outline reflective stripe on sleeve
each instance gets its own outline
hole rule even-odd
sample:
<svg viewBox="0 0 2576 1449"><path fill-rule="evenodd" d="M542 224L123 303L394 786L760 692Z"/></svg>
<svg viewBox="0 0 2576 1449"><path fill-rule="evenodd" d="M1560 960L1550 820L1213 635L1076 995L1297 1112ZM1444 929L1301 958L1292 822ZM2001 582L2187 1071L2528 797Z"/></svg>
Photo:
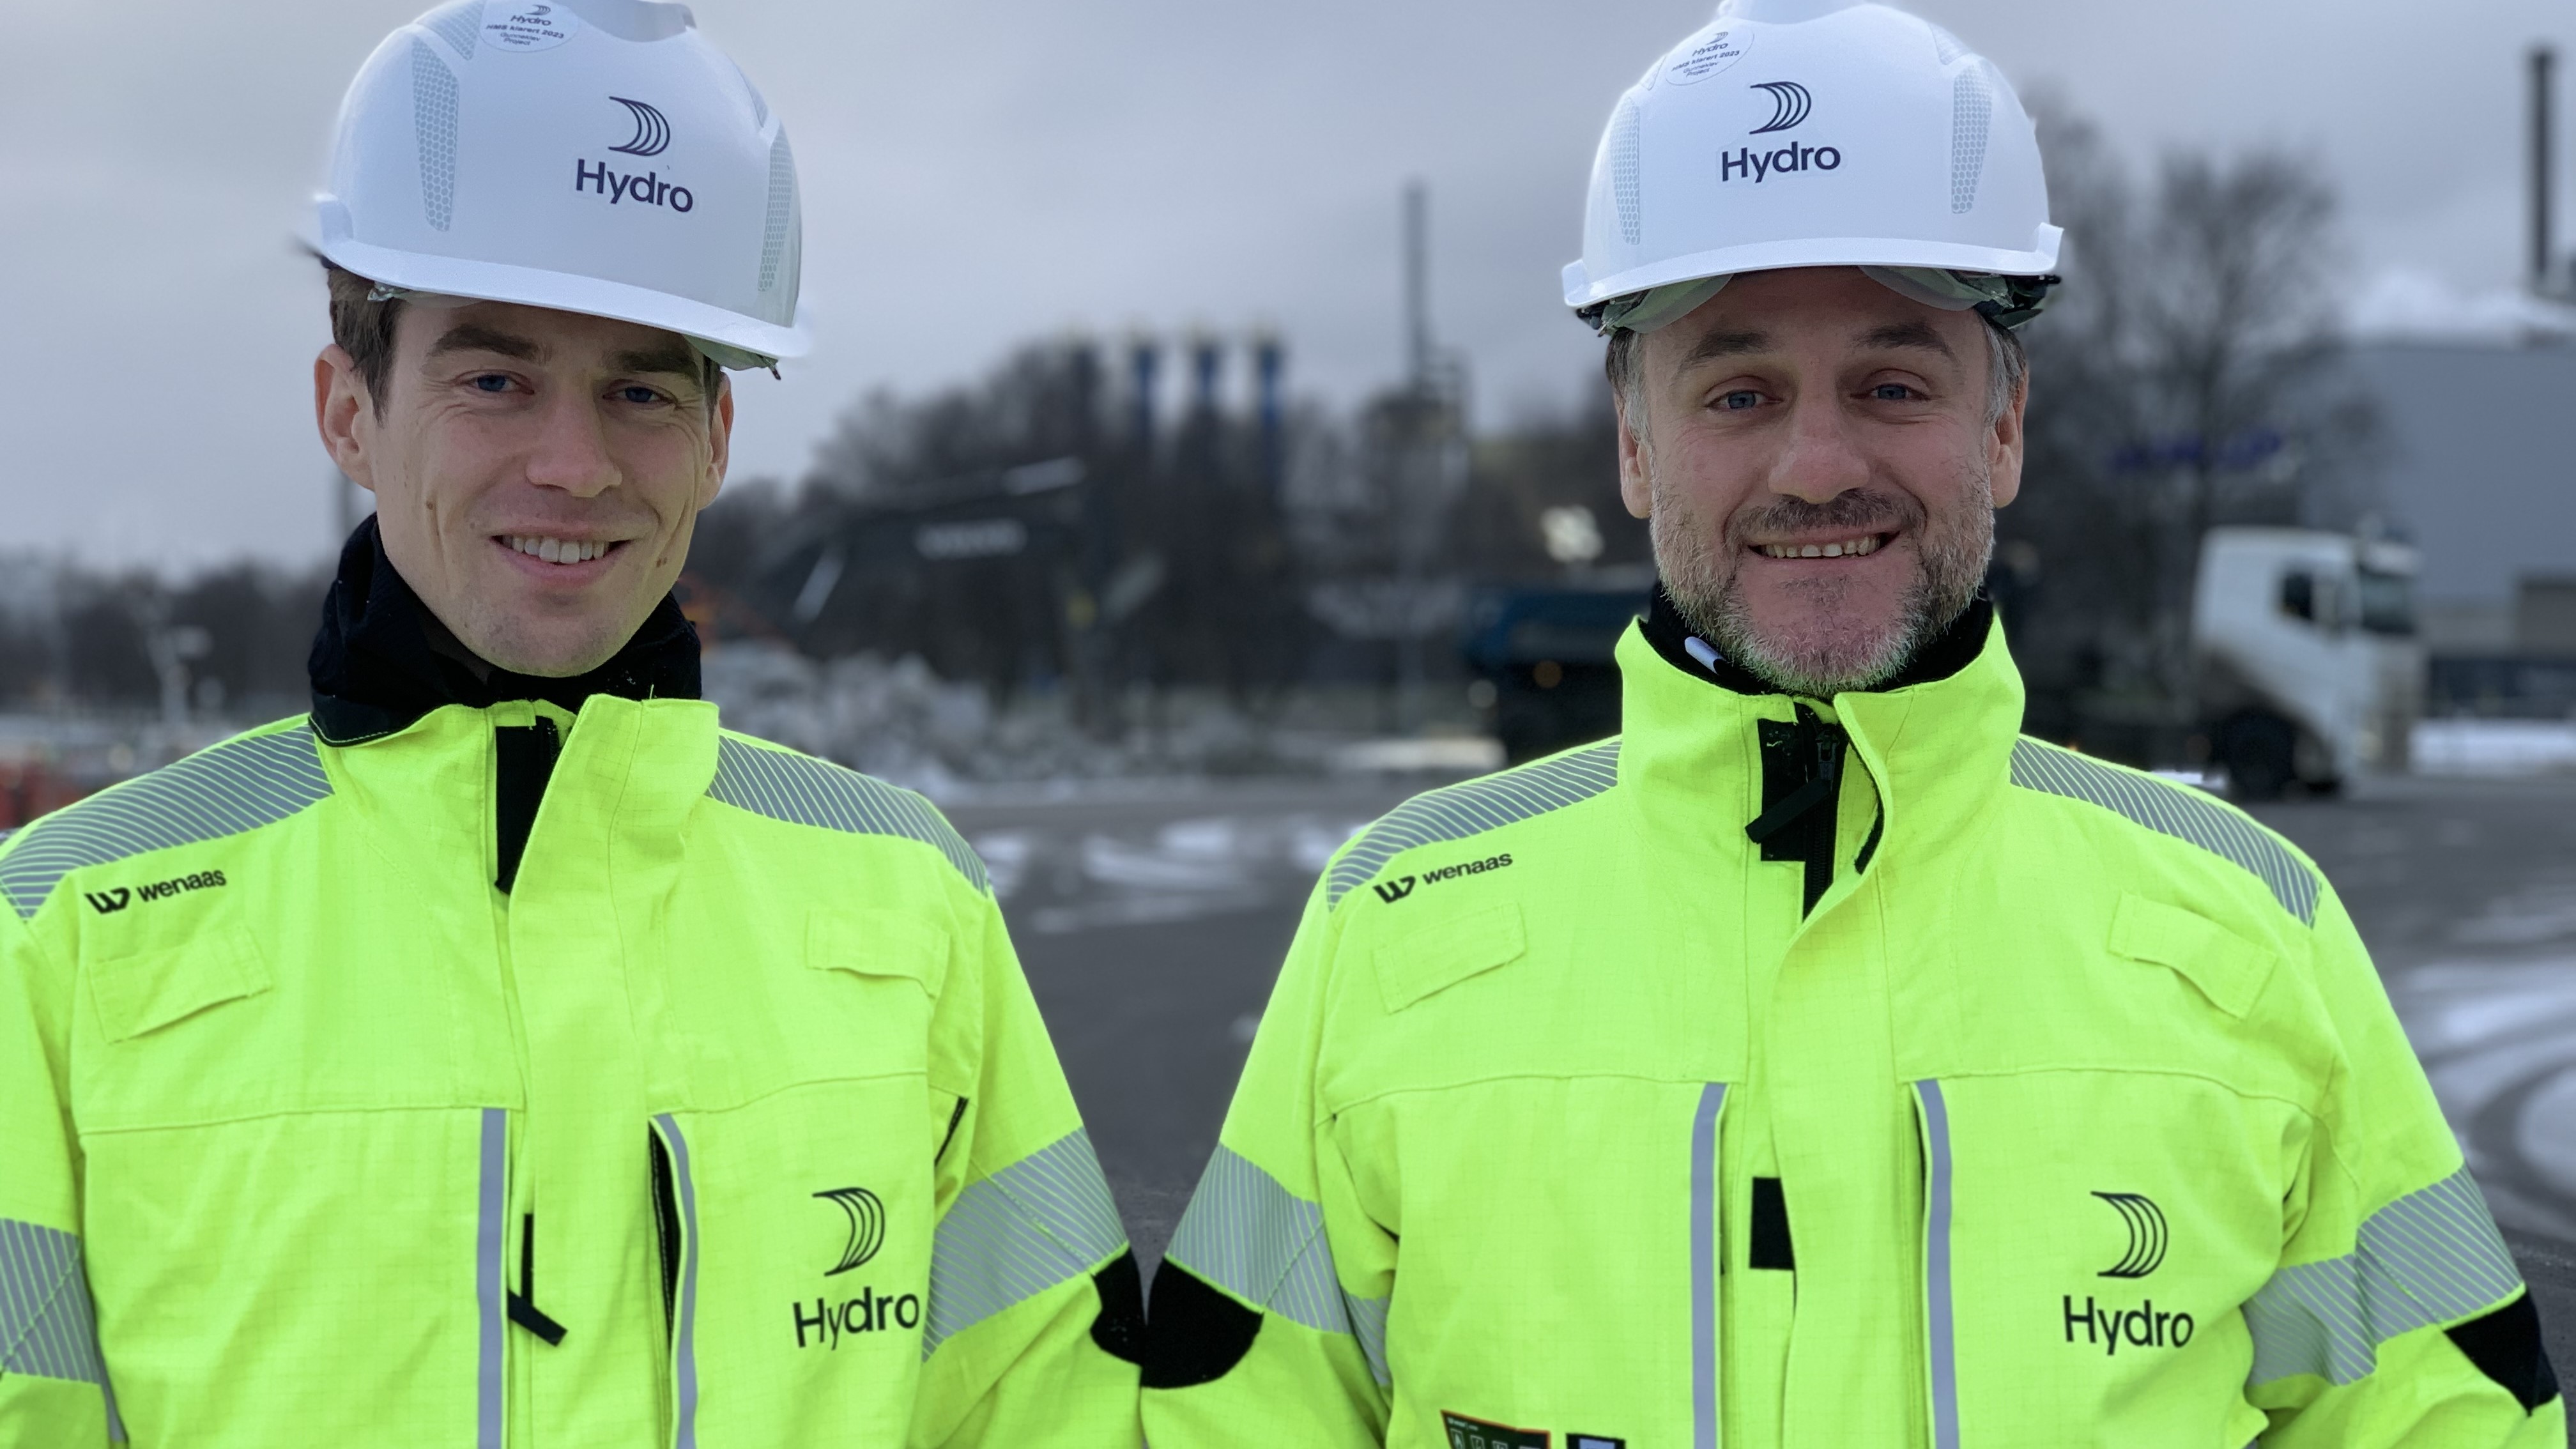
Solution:
<svg viewBox="0 0 2576 1449"><path fill-rule="evenodd" d="M2416 1328L2477 1315L2523 1289L2522 1279L2469 1172L2463 1167L2449 1177L2388 1204L2363 1221L2353 1254L2282 1268L2242 1309L2255 1347L2249 1386L2307 1373L2343 1386L2374 1371L2377 1346Z"/></svg>
<svg viewBox="0 0 2576 1449"><path fill-rule="evenodd" d="M1319 1331L1351 1335L1357 1340L1378 1383L1392 1383L1384 1343L1391 1298L1361 1298L1347 1294L1340 1286L1319 1204L1299 1198L1253 1162L1219 1145L1174 1236L1168 1256L1194 1274L1262 1310Z"/></svg>
<svg viewBox="0 0 2576 1449"><path fill-rule="evenodd" d="M1925 1285L1934 1449L1959 1449L1960 1435L1957 1390L1951 1239L1954 1193L1953 1164L1945 1100L1937 1081L1927 1079L1915 1083L1922 1110L1927 1155Z"/></svg>
<svg viewBox="0 0 2576 1449"><path fill-rule="evenodd" d="M481 1112L479 1152L478 1214L475 1275L479 1332L477 1383L477 1449L502 1449L504 1438L504 1354L505 1346L503 1264L506 1211L507 1109L489 1108Z"/></svg>
<svg viewBox="0 0 2576 1449"><path fill-rule="evenodd" d="M1069 1280L1088 1277L1127 1246L1124 1230L1085 1131L1079 1130L961 1190L935 1232L922 1356L927 1359L947 1338Z"/></svg>
<svg viewBox="0 0 2576 1449"><path fill-rule="evenodd" d="M106 1397L109 1432L118 1443L125 1440L100 1350L81 1239L73 1234L17 1220L0 1219L0 1375L19 1374L98 1385Z"/></svg>
<svg viewBox="0 0 2576 1449"><path fill-rule="evenodd" d="M1693 1116L1690 1176L1690 1235L1694 1449L1715 1449L1719 1441L1718 1411L1717 1304L1718 1250L1716 1228L1718 1209L1717 1158L1718 1120L1726 1088L1723 1083L1705 1085Z"/></svg>
<svg viewBox="0 0 2576 1449"><path fill-rule="evenodd" d="M696 1449L694 1422L700 1391L694 1348L694 1327L700 1235L694 1184L687 1144L672 1115L656 1115L671 1156L672 1173L680 1208L682 1238L678 1298L674 1315L675 1449Z"/></svg>

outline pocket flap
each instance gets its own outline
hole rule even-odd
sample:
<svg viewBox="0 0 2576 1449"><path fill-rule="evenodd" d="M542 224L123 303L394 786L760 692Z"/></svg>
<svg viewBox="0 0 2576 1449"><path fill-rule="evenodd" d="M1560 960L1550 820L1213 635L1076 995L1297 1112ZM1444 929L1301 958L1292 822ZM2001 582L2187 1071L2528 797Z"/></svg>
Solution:
<svg viewBox="0 0 2576 1449"><path fill-rule="evenodd" d="M1527 949L1521 912L1516 902L1505 902L1458 916L1434 920L1405 934L1378 942L1372 956L1383 1003L1388 1012L1400 1011L1463 980L1517 960Z"/></svg>
<svg viewBox="0 0 2576 1449"><path fill-rule="evenodd" d="M2135 960L2165 966L2186 978L2205 998L2231 1017L2242 1018L2260 995L2273 965L2273 953L2193 911L2124 893L2115 912L2109 946L2114 953Z"/></svg>
<svg viewBox="0 0 2576 1449"><path fill-rule="evenodd" d="M813 969L845 971L858 976L911 979L935 999L941 992L948 963L949 939L945 928L914 913L877 909L815 910L809 919L807 964Z"/></svg>
<svg viewBox="0 0 2576 1449"><path fill-rule="evenodd" d="M237 929L204 932L180 947L93 962L87 971L92 1001L106 1039L117 1043L159 1029L205 1009L265 992L272 984L262 955L248 930Z"/></svg>

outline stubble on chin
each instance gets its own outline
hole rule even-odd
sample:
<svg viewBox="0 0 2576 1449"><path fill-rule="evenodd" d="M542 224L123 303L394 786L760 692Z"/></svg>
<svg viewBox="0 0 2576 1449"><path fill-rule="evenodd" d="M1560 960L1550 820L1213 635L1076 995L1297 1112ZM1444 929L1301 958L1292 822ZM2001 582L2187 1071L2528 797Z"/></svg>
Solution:
<svg viewBox="0 0 2576 1449"><path fill-rule="evenodd" d="M1815 699L1876 687L1896 675L1971 604L1985 576L1993 540L1992 479L1980 470L1954 505L1935 516L1902 490L1853 490L1819 505L1792 498L1773 498L1720 521L1707 516L1650 476L1652 546L1663 583L1683 621L1724 656L1774 688ZM1916 573L1891 610L1855 599L1850 585L1827 576L1793 585L1793 618L1765 626L1756 620L1740 580L1748 536L1813 529L1896 532L1912 545Z"/></svg>

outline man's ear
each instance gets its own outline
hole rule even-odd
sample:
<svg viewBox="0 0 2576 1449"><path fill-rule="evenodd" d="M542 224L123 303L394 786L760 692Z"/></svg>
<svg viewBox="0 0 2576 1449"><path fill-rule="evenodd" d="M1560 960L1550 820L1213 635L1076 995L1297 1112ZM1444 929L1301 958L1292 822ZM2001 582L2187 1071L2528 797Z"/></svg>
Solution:
<svg viewBox="0 0 2576 1449"><path fill-rule="evenodd" d="M1614 409L1617 420L1617 452L1622 503L1632 516L1641 519L1650 518L1652 492L1647 467L1646 446L1640 434L1647 420L1642 416L1630 418L1627 393L1623 390L1614 394Z"/></svg>
<svg viewBox="0 0 2576 1449"><path fill-rule="evenodd" d="M369 449L375 417L373 400L354 358L336 343L325 347L314 362L314 386L317 429L325 446L342 473L359 486L374 491Z"/></svg>
<svg viewBox="0 0 2576 1449"><path fill-rule="evenodd" d="M2025 414L2028 397L2028 379L2026 374L2016 382L2014 393L1995 420L1988 439L1992 505L2000 509L2016 499L2021 484L2026 448Z"/></svg>

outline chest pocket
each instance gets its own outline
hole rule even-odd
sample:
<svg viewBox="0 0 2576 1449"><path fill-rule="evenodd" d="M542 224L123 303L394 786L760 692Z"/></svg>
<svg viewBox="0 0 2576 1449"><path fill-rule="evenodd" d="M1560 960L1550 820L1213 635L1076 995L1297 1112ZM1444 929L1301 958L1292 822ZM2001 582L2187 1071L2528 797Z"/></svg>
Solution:
<svg viewBox="0 0 2576 1449"><path fill-rule="evenodd" d="M1518 904L1507 902L1442 920L1378 941L1371 955L1384 1009L1396 1013L1469 979L1517 961L1527 950L1526 934Z"/></svg>
<svg viewBox="0 0 2576 1449"><path fill-rule="evenodd" d="M91 998L103 1037L110 1043L123 1043L221 1005L260 995L271 987L270 975L256 941L247 930L216 931L182 946L110 959L91 964L88 975Z"/></svg>
<svg viewBox="0 0 2576 1449"><path fill-rule="evenodd" d="M2230 1017L2242 1019L2257 1000L2269 978L2273 954L2199 914L2133 894L2123 894L2114 915L2108 948L2119 957L2169 968L2187 980L2208 1001Z"/></svg>
<svg viewBox="0 0 2576 1449"><path fill-rule="evenodd" d="M815 1021L830 1024L825 1034L789 1027L815 1050L805 1055L810 1073L828 1077L918 1072L927 1070L930 1025L936 1004L946 991L951 951L950 935L943 925L918 913L876 909L817 909L808 916L805 949L806 979L819 1010Z"/></svg>

